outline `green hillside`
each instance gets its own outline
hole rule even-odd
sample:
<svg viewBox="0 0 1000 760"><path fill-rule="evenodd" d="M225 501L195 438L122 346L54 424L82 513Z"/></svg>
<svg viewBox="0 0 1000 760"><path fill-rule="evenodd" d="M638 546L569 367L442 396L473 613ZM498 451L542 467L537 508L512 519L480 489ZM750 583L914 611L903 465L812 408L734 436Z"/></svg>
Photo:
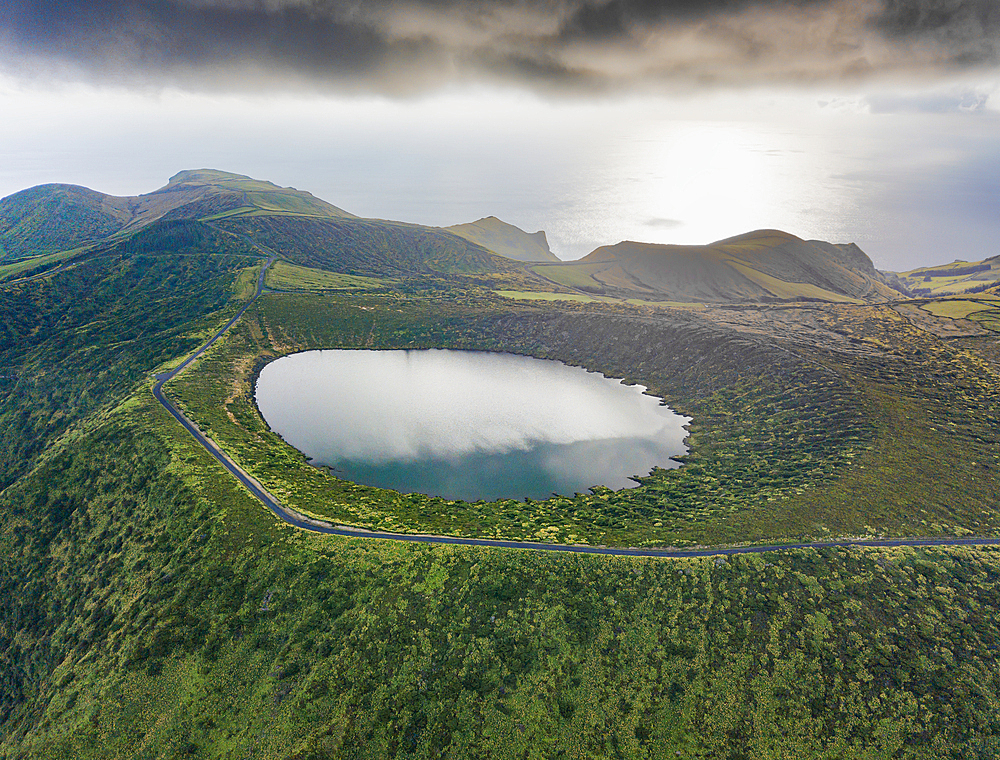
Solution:
<svg viewBox="0 0 1000 760"><path fill-rule="evenodd" d="M320 218L353 218L350 214L307 193L238 175L214 170L194 170L177 173L165 187L148 194L131 197L114 197L73 185L43 185L0 199L0 262L36 257L119 238L162 219L211 219L234 216L283 215Z"/></svg>
<svg viewBox="0 0 1000 760"><path fill-rule="evenodd" d="M971 746L984 758L997 753L996 597L1000 558L993 550L787 551L760 557L667 561L595 558L314 538L280 527L224 479L194 475L209 465L148 402L121 408L2 499L8 526L0 539L6 554L0 603L18 638L5 638L1 756L8 758L251 757L278 759L575 756L643 758L841 757L966 758ZM45 497L52 483L73 483L74 504Z"/></svg>
<svg viewBox="0 0 1000 760"><path fill-rule="evenodd" d="M966 293L980 293L1000 285L1000 256L994 256L985 260L974 262L956 261L949 264L930 267L923 267L905 272L893 273L912 294L918 296L939 296Z"/></svg>
<svg viewBox="0 0 1000 760"><path fill-rule="evenodd" d="M0 200L0 264L24 257L32 257L70 249L84 243L107 238L125 226L131 217L124 199L116 199L78 186L50 184L40 186L14 194Z"/></svg>
<svg viewBox="0 0 1000 760"><path fill-rule="evenodd" d="M560 261L550 250L544 232L528 233L495 217L486 217L475 222L450 226L445 229L500 255L514 260L530 262L539 261Z"/></svg>
<svg viewBox="0 0 1000 760"><path fill-rule="evenodd" d="M10 263L0 257L0 280L21 278L55 268L82 251L111 247L159 222L198 220L214 228L253 238L292 263L347 274L363 275L464 274L507 274L514 277L506 284L517 285L523 277L520 268L507 259L467 239L440 228L358 218L303 191L216 170L194 170L177 173L164 188L136 197L118 198L71 186L46 185L0 200L0 252Z"/></svg>
<svg viewBox="0 0 1000 760"><path fill-rule="evenodd" d="M477 245L441 229L379 220L353 219L321 219L267 215L219 218L213 224L240 235L245 235L277 252L290 263L331 271L364 276L393 276L423 274L515 274L521 271L516 264Z"/></svg>
<svg viewBox="0 0 1000 760"><path fill-rule="evenodd" d="M167 186L139 198L143 201L136 216L136 223L142 224L151 216L163 214L167 218L202 218L209 220L222 217L252 215L286 215L327 218L354 218L351 214L308 193L291 188L282 188L272 183L215 170L185 170L171 178Z"/></svg>
<svg viewBox="0 0 1000 760"><path fill-rule="evenodd" d="M556 283L589 292L622 297L689 302L754 302L784 300L814 300L834 302L882 302L900 297L900 293L889 287L867 257L854 244L841 246L819 241L805 241L787 233L763 229L705 246L663 245L629 242L599 248L576 262L533 267L535 272Z"/></svg>
<svg viewBox="0 0 1000 760"><path fill-rule="evenodd" d="M607 301L507 300L494 291L530 292L524 267L444 230L354 218L255 211L205 218L197 199L134 229L120 229L74 254L68 266L0 283L0 698L0 758L7 760L179 758L671 758L985 758L1000 755L1000 548L988 547L774 549L765 553L691 559L619 557L323 536L284 525L229 476L152 397L152 375L185 359L248 302L265 257L278 256L267 290L205 355L164 388L203 431L291 507L336 521L385 529L626 546L739 544L862 536L1000 536L1000 362L990 297L862 303L867 272L858 250L765 233L724 241L687 260L691 290L721 272L714 294L729 301L696 310ZM502 351L558 360L643 384L692 419L684 467L654 471L634 488L547 499L465 503L356 486L310 466L266 426L253 401L253 379L265 363L289 352L319 348L431 348ZM615 294L666 286L655 248L604 252L584 264L536 267ZM170 192L215 197L202 183L235 183L250 195L277 191L228 176L181 178ZM22 229L30 245L60 240L60 222L39 211ZM808 296L784 272L845 301L777 301Z"/></svg>
<svg viewBox="0 0 1000 760"><path fill-rule="evenodd" d="M100 410L111 399L126 397L150 370L193 345L203 327L196 319L223 308L232 297L231 288L239 270L255 263L260 255L244 242L195 222L161 222L54 277L7 285L0 292L0 386L0 489L30 470L35 459L76 422Z"/></svg>

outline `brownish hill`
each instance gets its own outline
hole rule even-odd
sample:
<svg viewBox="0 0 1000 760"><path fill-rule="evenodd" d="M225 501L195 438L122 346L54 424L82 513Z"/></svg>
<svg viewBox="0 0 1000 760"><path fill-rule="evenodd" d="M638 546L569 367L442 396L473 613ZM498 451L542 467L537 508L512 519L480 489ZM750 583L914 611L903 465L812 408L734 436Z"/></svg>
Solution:
<svg viewBox="0 0 1000 760"><path fill-rule="evenodd" d="M851 301L867 302L891 300L900 296L875 269L870 259L854 244L838 245L820 241L806 241L788 233L774 230L761 230L730 238L705 246L662 245L628 241L599 248L577 262L536 266L535 271L557 282L587 291L652 299L700 302L726 302L792 300Z"/></svg>
<svg viewBox="0 0 1000 760"><path fill-rule="evenodd" d="M560 260L550 251L544 231L529 233L494 216L490 216L471 223L454 225L444 229L507 258L529 262L548 261L556 262Z"/></svg>

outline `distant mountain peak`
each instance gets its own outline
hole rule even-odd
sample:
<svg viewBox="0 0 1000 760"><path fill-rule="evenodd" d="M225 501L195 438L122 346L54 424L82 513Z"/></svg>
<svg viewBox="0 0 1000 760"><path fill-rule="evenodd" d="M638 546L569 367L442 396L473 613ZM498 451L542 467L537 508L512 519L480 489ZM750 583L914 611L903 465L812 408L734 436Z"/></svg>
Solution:
<svg viewBox="0 0 1000 760"><path fill-rule="evenodd" d="M182 170L168 179L168 186L187 184L210 184L229 181L258 181L248 176L209 168Z"/></svg>
<svg viewBox="0 0 1000 760"><path fill-rule="evenodd" d="M768 243L772 244L777 241L785 241L792 242L797 241L801 242L803 238L800 238L791 233L782 230L765 228L744 233L717 241L710 245L731 245L743 243Z"/></svg>
<svg viewBox="0 0 1000 760"><path fill-rule="evenodd" d="M446 227L446 230L507 258L522 261L560 261L549 248L544 231L529 233L494 216L488 216L474 222Z"/></svg>
<svg viewBox="0 0 1000 760"><path fill-rule="evenodd" d="M293 187L283 187L269 181L255 179L249 176L212 169L205 168L180 171L170 178L166 186L153 193L159 193L183 189L204 188L243 193L267 193L307 199L313 207L311 211L325 215L341 217L353 215L317 198L309 192L299 190Z"/></svg>

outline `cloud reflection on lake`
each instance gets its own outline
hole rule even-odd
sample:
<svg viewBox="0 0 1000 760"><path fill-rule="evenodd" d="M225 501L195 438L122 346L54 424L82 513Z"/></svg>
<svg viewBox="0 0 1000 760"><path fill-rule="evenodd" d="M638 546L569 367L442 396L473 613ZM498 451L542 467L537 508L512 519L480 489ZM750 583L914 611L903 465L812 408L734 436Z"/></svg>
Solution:
<svg viewBox="0 0 1000 760"><path fill-rule="evenodd" d="M307 351L274 361L261 372L256 389L257 404L271 428L318 464L330 466L340 475L366 484L457 498L546 497L553 492L572 493L599 484L616 488L635 485L629 476L646 474L655 466L677 466L669 457L683 453L684 426L690 419L675 414L639 386L631 386L561 363L505 354L437 350L415 351L335 351Z"/></svg>

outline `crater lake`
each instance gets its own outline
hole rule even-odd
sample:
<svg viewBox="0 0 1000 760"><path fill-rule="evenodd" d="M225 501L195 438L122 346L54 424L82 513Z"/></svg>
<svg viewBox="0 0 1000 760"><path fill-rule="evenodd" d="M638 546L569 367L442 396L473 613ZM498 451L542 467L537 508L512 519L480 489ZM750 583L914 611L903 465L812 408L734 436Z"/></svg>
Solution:
<svg viewBox="0 0 1000 760"><path fill-rule="evenodd" d="M659 399L644 393L645 388L557 362L510 354L432 349L428 350L313 350L282 357L262 368L254 390L257 405L268 426L315 465L327 468L337 477L371 486L469 501L520 498L544 499L554 494L571 495L597 485L617 489L636 486L635 476L645 476L655 467L670 468L680 466L670 458L685 453L686 417L676 414Z"/></svg>

